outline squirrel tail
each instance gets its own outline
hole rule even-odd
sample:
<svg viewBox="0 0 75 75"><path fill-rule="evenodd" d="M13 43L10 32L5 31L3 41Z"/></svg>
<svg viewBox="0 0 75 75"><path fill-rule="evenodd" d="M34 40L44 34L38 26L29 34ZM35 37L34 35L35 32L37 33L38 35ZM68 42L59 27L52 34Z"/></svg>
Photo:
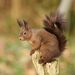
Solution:
<svg viewBox="0 0 75 75"><path fill-rule="evenodd" d="M64 35L63 36L63 31L67 31L66 30L68 26L66 20L64 19L63 18L64 15L59 13L56 14L52 12L50 15L50 16L49 18L46 14L46 20L43 21L44 25L44 29L49 32L55 35L57 38L59 42L59 48L60 52L64 51L65 47L67 41Z"/></svg>

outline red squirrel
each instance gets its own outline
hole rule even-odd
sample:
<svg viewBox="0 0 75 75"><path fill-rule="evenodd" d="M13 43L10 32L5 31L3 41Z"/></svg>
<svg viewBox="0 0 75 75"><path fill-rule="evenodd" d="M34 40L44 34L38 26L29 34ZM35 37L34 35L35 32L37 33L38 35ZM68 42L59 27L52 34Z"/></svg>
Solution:
<svg viewBox="0 0 75 75"><path fill-rule="evenodd" d="M67 41L63 33L63 31L66 31L67 27L67 23L65 19L63 19L63 14L59 13L55 14L56 13L51 13L49 17L46 15L46 19L44 21L43 19L44 27L43 29L37 29L31 28L27 22L23 19L24 25L21 21L17 20L20 28L19 37L20 40L25 41L25 40L29 41L29 42L33 47L33 48L30 53L31 56L35 51L39 49L41 53L41 57L39 61L38 61L40 65L41 63L45 64L49 62L52 62L53 58L55 58L61 55L62 52L64 51L65 47Z"/></svg>

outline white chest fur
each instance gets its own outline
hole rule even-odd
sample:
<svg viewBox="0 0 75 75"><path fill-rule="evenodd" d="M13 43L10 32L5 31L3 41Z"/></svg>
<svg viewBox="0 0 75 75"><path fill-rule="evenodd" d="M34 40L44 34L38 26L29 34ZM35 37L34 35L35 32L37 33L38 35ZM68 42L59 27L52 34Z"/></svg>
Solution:
<svg viewBox="0 0 75 75"><path fill-rule="evenodd" d="M33 44L31 41L28 41L32 46Z"/></svg>

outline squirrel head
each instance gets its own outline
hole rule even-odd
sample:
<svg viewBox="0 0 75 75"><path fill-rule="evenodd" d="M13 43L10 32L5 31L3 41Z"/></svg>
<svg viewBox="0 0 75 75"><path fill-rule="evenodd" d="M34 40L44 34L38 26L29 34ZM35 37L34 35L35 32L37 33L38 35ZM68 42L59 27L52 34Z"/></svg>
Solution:
<svg viewBox="0 0 75 75"><path fill-rule="evenodd" d="M21 21L17 20L20 28L19 35L19 39L23 41L30 39L30 38L32 34L31 29L27 22L23 19L24 25L23 24Z"/></svg>

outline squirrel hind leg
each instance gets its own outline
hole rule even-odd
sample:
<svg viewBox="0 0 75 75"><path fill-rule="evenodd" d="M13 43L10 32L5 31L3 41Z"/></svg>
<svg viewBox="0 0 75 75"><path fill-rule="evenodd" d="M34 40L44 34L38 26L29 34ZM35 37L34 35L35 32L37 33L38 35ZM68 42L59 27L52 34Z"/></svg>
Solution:
<svg viewBox="0 0 75 75"><path fill-rule="evenodd" d="M43 62L43 59L40 59L39 62L40 65L41 63L43 67L46 63L47 62Z"/></svg>
<svg viewBox="0 0 75 75"><path fill-rule="evenodd" d="M46 63L48 63L52 62L52 59L50 60L49 61L44 58L42 58L39 60L39 64L40 64L42 63L43 67Z"/></svg>
<svg viewBox="0 0 75 75"><path fill-rule="evenodd" d="M40 51L41 49L41 54L42 58L39 60L43 62L43 63L47 63L52 62L53 56L52 58L52 54L53 53L49 52L49 50L44 47L45 48L43 48L41 47Z"/></svg>

